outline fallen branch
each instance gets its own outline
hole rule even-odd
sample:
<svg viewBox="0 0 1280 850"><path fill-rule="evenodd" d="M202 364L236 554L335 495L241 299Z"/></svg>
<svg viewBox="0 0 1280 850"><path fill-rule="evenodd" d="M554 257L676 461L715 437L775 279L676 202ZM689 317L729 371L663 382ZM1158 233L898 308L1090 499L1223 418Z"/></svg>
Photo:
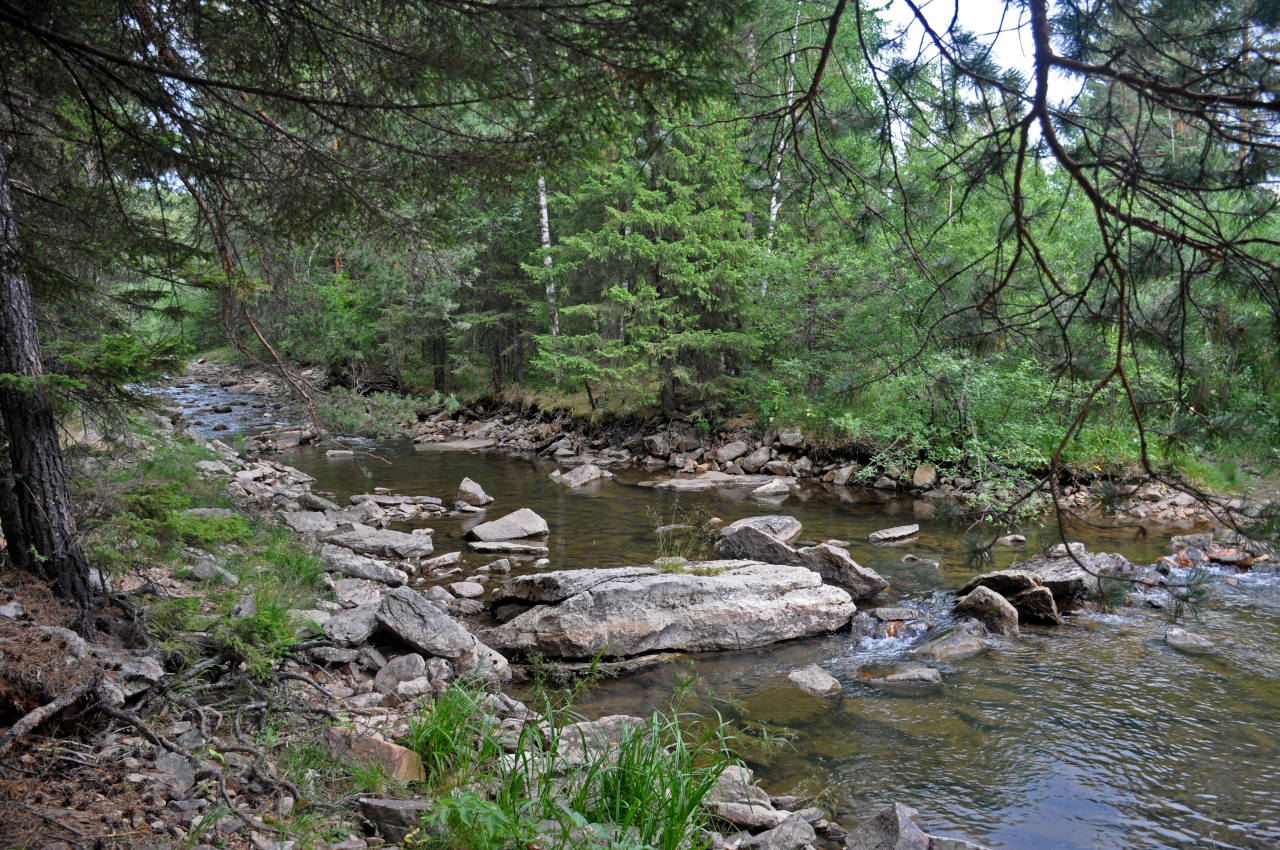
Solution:
<svg viewBox="0 0 1280 850"><path fill-rule="evenodd" d="M0 756L6 754L17 741L73 704L95 688L101 680L101 670L95 668L95 672L85 678L81 683L52 701L33 710L22 717L0 738Z"/></svg>

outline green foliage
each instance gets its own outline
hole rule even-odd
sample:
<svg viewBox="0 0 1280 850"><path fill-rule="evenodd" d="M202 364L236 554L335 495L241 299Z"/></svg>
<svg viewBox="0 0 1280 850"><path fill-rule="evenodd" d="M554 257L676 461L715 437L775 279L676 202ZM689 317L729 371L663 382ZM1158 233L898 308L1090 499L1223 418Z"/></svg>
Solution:
<svg viewBox="0 0 1280 850"><path fill-rule="evenodd" d="M497 848L523 844L534 838L534 830L557 847L641 846L671 850L702 845L700 802L730 760L723 724L717 718L708 724L674 708L656 714L624 736L617 747L590 747L581 762L566 755L578 732L567 724L580 720L565 707L544 706L541 719L522 726L513 752L505 753L481 707L481 691L457 683L412 717L406 743L422 755L437 803L420 832L407 845L416 848Z"/></svg>

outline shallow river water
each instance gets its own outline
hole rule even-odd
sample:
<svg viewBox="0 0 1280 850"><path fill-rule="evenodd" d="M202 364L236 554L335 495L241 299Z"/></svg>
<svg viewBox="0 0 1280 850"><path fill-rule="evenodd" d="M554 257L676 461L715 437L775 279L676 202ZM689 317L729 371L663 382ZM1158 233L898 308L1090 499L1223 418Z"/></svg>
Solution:
<svg viewBox="0 0 1280 850"><path fill-rule="evenodd" d="M930 832L969 837L995 848L1280 848L1280 578L1244 573L1235 587L1218 581L1199 619L1186 625L1216 642L1213 651L1195 656L1174 650L1161 639L1169 623L1162 613L1140 607L1071 616L1061 628L1024 627L1021 637L993 639L985 655L941 667L942 686L915 692L877 690L857 675L863 666L903 659L915 639L866 640L844 633L740 653L712 653L602 683L577 704L583 714L638 713L664 704L677 677L693 677L695 698L717 708L733 726L751 733L766 728L776 745L747 748L749 763L770 793L812 795L844 824L856 823L892 800L914 806ZM854 558L893 582L882 600L906 604L946 623L947 597L978 570L966 566L958 528L944 520L916 518L911 502L811 488L773 508L738 492L675 495L638 486L644 475L634 471L575 492L550 480L548 461L431 450L394 440L360 444L380 456L328 459L322 449L301 448L279 458L317 477L314 487L344 502L350 494L385 487L404 493L451 497L463 475L476 479L496 500L489 517L529 506L550 523L551 569L647 563L660 553L654 528L690 517L718 516L727 521L760 513L788 513L805 524L801 540L845 539ZM1118 551L1136 563L1149 563L1166 550L1164 534L1082 532L1073 536L1095 551ZM842 698L812 698L788 684L787 672L815 662L845 685ZM876 547L864 541L873 529L919 521L920 537L902 546ZM997 568L1057 541L1054 530L1027 529L1028 547L997 551ZM462 549L462 520L432 520L437 553ZM184 404L209 403L208 388L174 393ZM465 564L474 568L490 559L471 554Z"/></svg>

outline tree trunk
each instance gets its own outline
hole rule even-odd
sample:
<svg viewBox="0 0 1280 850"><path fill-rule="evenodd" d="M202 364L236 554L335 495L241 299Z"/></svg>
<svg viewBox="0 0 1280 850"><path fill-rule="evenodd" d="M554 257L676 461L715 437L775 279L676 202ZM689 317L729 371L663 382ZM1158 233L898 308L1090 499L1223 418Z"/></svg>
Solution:
<svg viewBox="0 0 1280 850"><path fill-rule="evenodd" d="M9 165L0 147L0 419L9 438L9 455L17 515L4 517L7 530L26 545L26 567L51 583L57 596L76 609L78 631L87 637L94 636L94 593L90 583L88 562L77 537L66 474L53 410L41 384L42 367L30 286L19 261L16 223L11 202ZM7 529L8 523L18 523L14 529Z"/></svg>

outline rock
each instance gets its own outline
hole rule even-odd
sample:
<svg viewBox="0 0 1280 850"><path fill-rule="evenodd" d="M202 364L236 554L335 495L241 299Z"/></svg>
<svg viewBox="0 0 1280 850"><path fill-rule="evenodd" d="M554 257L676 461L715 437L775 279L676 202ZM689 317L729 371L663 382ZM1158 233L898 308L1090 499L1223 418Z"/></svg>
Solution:
<svg viewBox="0 0 1280 850"><path fill-rule="evenodd" d="M771 499L788 496L792 490L785 482L780 479L775 479L752 490L751 495L758 498Z"/></svg>
<svg viewBox="0 0 1280 850"><path fill-rule="evenodd" d="M793 517L785 515L766 515L749 517L735 521L723 527L718 534L718 538L724 538L730 536L740 529L749 526L775 537L785 542L790 542L800 535L802 528L801 522Z"/></svg>
<svg viewBox="0 0 1280 850"><path fill-rule="evenodd" d="M650 566L621 567L556 571L515 577L507 580L494 592L494 599L499 602L517 601L539 604L552 604L557 603L609 581L640 576L656 575L660 571Z"/></svg>
<svg viewBox="0 0 1280 850"><path fill-rule="evenodd" d="M770 797L764 790L755 784L752 772L749 768L739 765L730 765L723 770L716 783L703 798L704 805L711 803L740 803L753 804L772 808Z"/></svg>
<svg viewBox="0 0 1280 850"><path fill-rule="evenodd" d="M334 594L339 604L345 606L357 606L369 603L379 603L386 590L386 586L381 583L362 579L350 578L342 578L334 582Z"/></svg>
<svg viewBox="0 0 1280 850"><path fill-rule="evenodd" d="M902 540L915 536L919 533L919 524L902 525L876 531L868 535L868 540L873 543L883 543Z"/></svg>
<svg viewBox="0 0 1280 850"><path fill-rule="evenodd" d="M561 728L557 743L557 754L571 763L594 761L604 753L617 748L645 723L641 717L620 714L606 716L596 720L567 724Z"/></svg>
<svg viewBox="0 0 1280 850"><path fill-rule="evenodd" d="M1006 599L998 593L985 585L979 585L956 602L955 609L958 613L970 614L977 617L994 633L1005 635L1017 635L1019 631L1019 615L1017 609Z"/></svg>
<svg viewBox="0 0 1280 850"><path fill-rule="evenodd" d="M665 434L653 434L643 438L643 445L648 454L660 458L664 458L670 455L673 449L670 439Z"/></svg>
<svg viewBox="0 0 1280 850"><path fill-rule="evenodd" d="M576 467L565 473L554 472L550 477L559 483L565 484L573 488L577 488L600 479L613 477L611 473L602 469L594 463L587 463Z"/></svg>
<svg viewBox="0 0 1280 850"><path fill-rule="evenodd" d="M805 440L804 435L800 428L796 427L789 427L781 430L778 434L778 442L785 447L790 448L800 448L804 446Z"/></svg>
<svg viewBox="0 0 1280 850"><path fill-rule="evenodd" d="M706 811L718 820L733 826L749 830L771 830L782 824L790 813L778 811L767 801L763 803L726 802L715 802L704 804Z"/></svg>
<svg viewBox="0 0 1280 850"><path fill-rule="evenodd" d="M384 694L395 695L399 685L425 676L427 669L426 661L421 654L411 653L391 658L377 673L374 678L374 688Z"/></svg>
<svg viewBox="0 0 1280 850"><path fill-rule="evenodd" d="M357 646L366 642L378 627L377 615L380 608L380 602L370 602L350 609L343 610L330 617L323 625L323 633L336 643L346 646Z"/></svg>
<svg viewBox="0 0 1280 850"><path fill-rule="evenodd" d="M795 670L788 674L788 679L799 688L807 693L817 696L823 696L843 692L839 681L815 664Z"/></svg>
<svg viewBox="0 0 1280 850"><path fill-rule="evenodd" d="M764 468L771 458L771 450L766 446L762 446L750 453L739 462L744 471L751 473L755 473Z"/></svg>
<svg viewBox="0 0 1280 850"><path fill-rule="evenodd" d="M454 594L460 597L471 599L479 598L484 595L485 590L482 583L471 581L461 581L450 583L449 588Z"/></svg>
<svg viewBox="0 0 1280 850"><path fill-rule="evenodd" d="M1175 535L1170 538L1168 551L1177 553L1181 550L1190 548L1205 550L1213 548L1213 533L1196 533L1185 535Z"/></svg>
<svg viewBox="0 0 1280 850"><path fill-rule="evenodd" d="M1066 547L1060 544L1051 548L1044 554L1018 564L1018 568L1035 575L1039 583L1049 588L1059 606L1096 595L1099 591L1100 577L1124 572L1132 567L1126 559L1117 553L1092 553L1086 550L1082 543L1074 542L1070 544L1070 556Z"/></svg>
<svg viewBox="0 0 1280 850"><path fill-rule="evenodd" d="M347 449L330 449L325 452L326 458L331 459L345 459L354 457L354 451Z"/></svg>
<svg viewBox="0 0 1280 850"><path fill-rule="evenodd" d="M229 477L233 474L231 468L225 463L218 461L201 460L196 462L194 466L197 471L202 477L211 478Z"/></svg>
<svg viewBox="0 0 1280 850"><path fill-rule="evenodd" d="M390 777L404 781L424 781L426 777L421 758L414 752L384 739L340 726L330 726L326 731L326 737L334 754L346 764L373 763L384 768Z"/></svg>
<svg viewBox="0 0 1280 850"><path fill-rule="evenodd" d="M358 553L410 560L424 557L433 553L433 546L429 536L412 534L386 529L376 529L361 525L355 525L344 531L342 526L336 531L323 537L324 542L330 543L350 549Z"/></svg>
<svg viewBox="0 0 1280 850"><path fill-rule="evenodd" d="M962 596L969 594L978 587L985 587L1007 599L1023 591L1039 586L1039 582L1034 574L1020 569L1012 569L989 572L979 575L969 580L957 593Z"/></svg>
<svg viewBox="0 0 1280 850"><path fill-rule="evenodd" d="M1008 600L1018 612L1020 622L1045 625L1061 625L1061 619L1053 595L1048 587L1038 586L1023 591L1012 596Z"/></svg>
<svg viewBox="0 0 1280 850"><path fill-rule="evenodd" d="M878 676L868 676L864 679L870 684L881 687L912 687L937 685L941 683L941 675L939 671L923 664L915 663L903 663L894 666L890 671Z"/></svg>
<svg viewBox="0 0 1280 850"><path fill-rule="evenodd" d="M423 572L428 572L432 570L439 569L455 565L462 560L462 552L453 552L444 554L422 561L419 566Z"/></svg>
<svg viewBox="0 0 1280 850"><path fill-rule="evenodd" d="M399 586L408 582L408 576L405 572L374 559L361 556L346 548L325 543L321 549L320 558L326 569L336 572L348 577L373 581L392 586Z"/></svg>
<svg viewBox="0 0 1280 850"><path fill-rule="evenodd" d="M845 840L845 850L930 850L930 838L917 824L918 814L916 810L896 802L848 833Z"/></svg>
<svg viewBox="0 0 1280 850"><path fill-rule="evenodd" d="M1177 649L1187 652L1198 652L1213 648L1212 641L1200 635L1178 627L1171 627L1166 632L1164 639L1167 644Z"/></svg>
<svg viewBox="0 0 1280 850"><path fill-rule="evenodd" d="M454 502L462 502L479 508L492 503L494 499L486 493L478 483L468 477L464 477L459 485L454 498Z"/></svg>
<svg viewBox="0 0 1280 850"><path fill-rule="evenodd" d="M914 609L898 606L883 606L872 609L871 614L878 620L883 622L906 621L918 618L918 614Z"/></svg>
<svg viewBox="0 0 1280 850"><path fill-rule="evenodd" d="M723 464L729 463L747 454L749 450L749 446L746 442L738 440L729 443L719 448L716 452L716 459L718 463Z"/></svg>
<svg viewBox="0 0 1280 850"><path fill-rule="evenodd" d="M185 756L166 750L162 749L157 752L155 759L155 767L162 775L162 781L175 798L181 798L191 789L195 782L195 773L189 760Z"/></svg>
<svg viewBox="0 0 1280 850"><path fill-rule="evenodd" d="M770 482L771 477L763 475L744 475L739 471L738 475L720 471L708 471L690 478L673 478L657 482L645 482L640 486L651 486L657 489L681 492L700 492L723 488L737 488L753 489ZM794 480L787 480L786 483L791 484Z"/></svg>
<svg viewBox="0 0 1280 850"><path fill-rule="evenodd" d="M972 619L938 638L929 641L912 651L913 657L929 663L945 663L959 661L979 655L986 649L981 639L982 626Z"/></svg>
<svg viewBox="0 0 1280 850"><path fill-rule="evenodd" d="M390 844L401 844L410 833L419 829L424 816L432 810L433 805L430 801L374 798L365 798L360 801L361 813L374 827L377 832Z"/></svg>
<svg viewBox="0 0 1280 850"><path fill-rule="evenodd" d="M877 490L896 490L897 486L896 482L886 476L881 475L873 482L873 488Z"/></svg>
<svg viewBox="0 0 1280 850"><path fill-rule="evenodd" d="M806 476L813 470L813 461L807 456L798 459L792 463L792 470L795 476L802 477Z"/></svg>
<svg viewBox="0 0 1280 850"><path fill-rule="evenodd" d="M974 843L964 839L941 836L929 834L929 846L930 850L989 850L985 846Z"/></svg>
<svg viewBox="0 0 1280 850"><path fill-rule="evenodd" d="M210 557L201 557L189 565L189 574L202 581L218 583L228 586L236 586L239 582L239 578L225 569Z"/></svg>
<svg viewBox="0 0 1280 850"><path fill-rule="evenodd" d="M1018 534L1010 534L997 538L995 542L1000 545L1007 546L1020 546L1026 544L1027 539L1024 535Z"/></svg>
<svg viewBox="0 0 1280 850"><path fill-rule="evenodd" d="M857 464L851 464L839 468L824 475L823 480L837 486L847 486L852 477L861 469Z"/></svg>
<svg viewBox="0 0 1280 850"><path fill-rule="evenodd" d="M479 524L466 533L467 539L482 542L510 541L549 533L549 528L544 519L528 508L522 508L493 521Z"/></svg>
<svg viewBox="0 0 1280 850"><path fill-rule="evenodd" d="M503 540L501 541L475 542L469 542L468 546L476 552L485 553L503 553L512 555L545 556L549 554L549 548L545 545Z"/></svg>
<svg viewBox="0 0 1280 850"><path fill-rule="evenodd" d="M475 638L455 620L439 608L408 587L398 587L384 597L377 613L377 620L406 643L427 654L452 660L461 658L474 651Z"/></svg>
<svg viewBox="0 0 1280 850"><path fill-rule="evenodd" d="M797 566L802 562L799 552L778 537L762 528L765 523L739 524L745 521L738 521L722 530L714 545L715 553L723 558L750 560L774 564Z"/></svg>
<svg viewBox="0 0 1280 850"><path fill-rule="evenodd" d="M914 471L912 480L913 486L925 489L931 488L938 482L938 473L936 467L929 465L920 465Z"/></svg>
<svg viewBox="0 0 1280 850"><path fill-rule="evenodd" d="M776 827L755 835L739 844L740 850L802 850L816 841L816 834L811 824L800 814L790 814Z"/></svg>
<svg viewBox="0 0 1280 850"><path fill-rule="evenodd" d="M855 601L872 599L889 586L888 582L874 570L860 565L852 558L847 550L829 543L825 543L804 548L797 551L803 565L819 573L825 581L832 583L846 590Z"/></svg>
<svg viewBox="0 0 1280 850"><path fill-rule="evenodd" d="M662 573L609 579L554 605L539 605L482 634L486 643L497 649L567 658L589 658L601 653L626 657L665 650L703 650L751 648L798 637L831 632L847 625L855 608L846 591L823 585L819 575L807 569L740 561L716 561L693 565L710 574Z"/></svg>

